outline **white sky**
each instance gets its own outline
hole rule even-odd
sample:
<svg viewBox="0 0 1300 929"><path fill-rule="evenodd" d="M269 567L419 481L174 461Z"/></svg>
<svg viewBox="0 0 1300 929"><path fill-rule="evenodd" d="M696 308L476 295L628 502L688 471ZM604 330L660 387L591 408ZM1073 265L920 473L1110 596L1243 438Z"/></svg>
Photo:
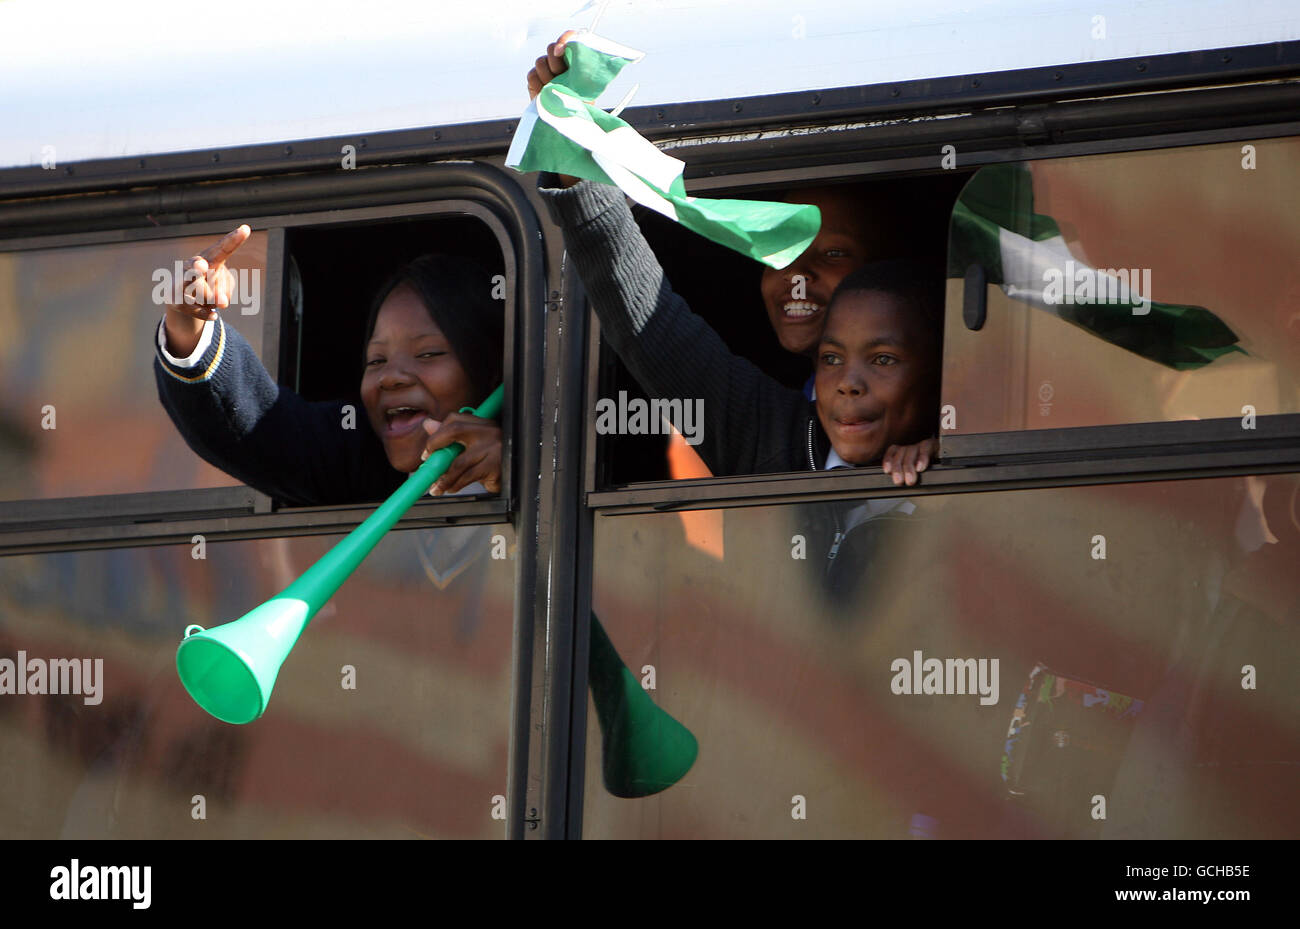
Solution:
<svg viewBox="0 0 1300 929"><path fill-rule="evenodd" d="M564 28L588 26L598 4L580 0L482 0L466 9L434 0L225 0L217 4L150 0L0 0L0 167L41 164L43 147L52 144L58 163L516 117L527 102L525 75L532 62ZM711 99L1139 56L1300 38L1300 1L1128 0L1121 2L1031 0L609 0L597 31L648 53L607 91L610 106L635 82L641 86L631 105ZM1096 16L1105 16L1105 38L1094 38Z"/></svg>

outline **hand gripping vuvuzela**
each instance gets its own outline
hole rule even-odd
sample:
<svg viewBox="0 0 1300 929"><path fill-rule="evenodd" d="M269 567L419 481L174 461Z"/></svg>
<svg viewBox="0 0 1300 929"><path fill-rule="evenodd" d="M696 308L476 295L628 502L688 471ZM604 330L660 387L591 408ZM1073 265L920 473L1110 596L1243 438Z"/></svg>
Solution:
<svg viewBox="0 0 1300 929"><path fill-rule="evenodd" d="M177 669L183 685L199 706L223 722L242 724L259 718L265 710L281 666L311 618L328 601L398 519L443 475L464 446L455 443L433 452L375 512L278 595L237 620L205 631L198 625L188 626L177 652ZM503 402L503 386L498 386L479 408L461 410L485 419L498 418Z"/></svg>

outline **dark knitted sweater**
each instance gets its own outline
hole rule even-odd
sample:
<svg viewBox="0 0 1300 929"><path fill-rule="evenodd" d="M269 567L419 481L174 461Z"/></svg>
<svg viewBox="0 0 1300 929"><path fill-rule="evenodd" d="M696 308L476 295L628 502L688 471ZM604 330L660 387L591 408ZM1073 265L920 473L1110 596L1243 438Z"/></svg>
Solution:
<svg viewBox="0 0 1300 929"><path fill-rule="evenodd" d="M392 467L365 414L359 395L335 401L310 402L273 380L247 341L219 318L211 324L211 340L196 362L187 366L170 362L162 352L163 322L155 332L155 376L160 401L187 444L207 462L278 501L293 505L323 505L379 502L387 498L408 476ZM345 428L344 406L350 404L355 411L353 428Z"/></svg>
<svg viewBox="0 0 1300 929"><path fill-rule="evenodd" d="M703 400L705 433L696 450L715 475L815 470L824 466L830 447L811 402L799 391L788 389L743 358L733 355L719 336L674 291L635 222L622 192L613 186L584 181L567 190L555 187L556 175L541 174L538 191L546 199L602 327L602 333L651 398Z"/></svg>

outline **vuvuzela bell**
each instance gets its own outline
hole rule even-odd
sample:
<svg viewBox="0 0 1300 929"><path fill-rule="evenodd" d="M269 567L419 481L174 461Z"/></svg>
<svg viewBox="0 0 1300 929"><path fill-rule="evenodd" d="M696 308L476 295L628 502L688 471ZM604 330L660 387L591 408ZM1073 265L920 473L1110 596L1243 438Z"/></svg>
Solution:
<svg viewBox="0 0 1300 929"><path fill-rule="evenodd" d="M368 518L277 596L235 621L206 630L196 625L188 626L177 652L177 668L182 683L197 704L217 719L234 724L250 723L264 713L280 668L309 621L333 595L392 526L442 476L463 447L456 443L436 451ZM479 408L463 410L484 419L498 418L503 400L503 386L498 386Z"/></svg>

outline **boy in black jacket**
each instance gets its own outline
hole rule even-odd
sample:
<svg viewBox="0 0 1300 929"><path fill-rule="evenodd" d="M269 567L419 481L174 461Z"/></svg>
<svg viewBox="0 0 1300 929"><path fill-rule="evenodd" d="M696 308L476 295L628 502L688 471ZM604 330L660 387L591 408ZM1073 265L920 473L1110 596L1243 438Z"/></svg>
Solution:
<svg viewBox="0 0 1300 929"><path fill-rule="evenodd" d="M910 263L886 262L860 269L842 282L831 304L815 362L816 402L788 389L727 349L721 338L674 293L618 188L544 172L538 181L607 338L635 378L655 398L703 401L704 433L696 450L715 476L881 464L897 483L913 484L934 453L942 314L942 272L929 273ZM564 69L563 45L567 32L527 75L531 96Z"/></svg>
<svg viewBox="0 0 1300 929"><path fill-rule="evenodd" d="M697 451L715 475L811 470L868 465L890 458L914 470L893 468L896 482L915 483L915 471L923 471L934 448L941 339L942 276L910 261L879 262L859 269L842 282L831 303L816 362L817 401L809 402L799 391L786 388L746 360L732 354L720 338L673 290L631 215L621 190L585 180L563 189L558 175L542 174L538 190L547 200L608 340L642 386L655 397L703 400L705 428Z"/></svg>

